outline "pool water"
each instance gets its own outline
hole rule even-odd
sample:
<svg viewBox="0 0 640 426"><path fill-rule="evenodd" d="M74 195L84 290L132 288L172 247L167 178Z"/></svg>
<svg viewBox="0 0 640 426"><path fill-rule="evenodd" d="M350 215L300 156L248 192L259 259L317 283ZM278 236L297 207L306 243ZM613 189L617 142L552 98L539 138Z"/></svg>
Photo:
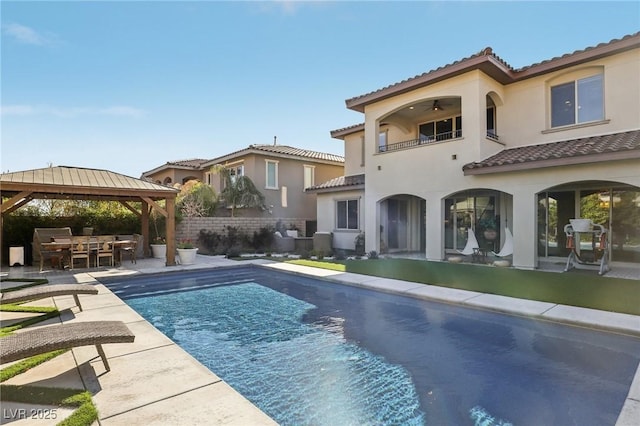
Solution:
<svg viewBox="0 0 640 426"><path fill-rule="evenodd" d="M456 306L398 296L255 268L234 269L168 274L104 282L146 319L282 425L420 425L425 424L480 425L544 425L559 424L600 425L615 424L640 359L640 339Z"/></svg>

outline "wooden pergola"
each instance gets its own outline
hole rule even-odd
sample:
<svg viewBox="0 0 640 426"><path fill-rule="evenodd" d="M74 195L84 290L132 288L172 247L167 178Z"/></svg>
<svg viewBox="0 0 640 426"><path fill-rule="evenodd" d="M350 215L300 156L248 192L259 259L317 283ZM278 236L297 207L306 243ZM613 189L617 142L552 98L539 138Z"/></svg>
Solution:
<svg viewBox="0 0 640 426"><path fill-rule="evenodd" d="M175 202L179 190L105 170L61 166L0 174L0 194L2 198L0 223L2 227L4 215L14 211L35 199L93 200L110 201L118 201L140 218L145 247L145 255L149 253L149 217L152 209L166 217L166 238L167 250L166 265L175 265ZM140 211L130 203L141 203ZM164 208L157 202L162 200L167 201Z"/></svg>

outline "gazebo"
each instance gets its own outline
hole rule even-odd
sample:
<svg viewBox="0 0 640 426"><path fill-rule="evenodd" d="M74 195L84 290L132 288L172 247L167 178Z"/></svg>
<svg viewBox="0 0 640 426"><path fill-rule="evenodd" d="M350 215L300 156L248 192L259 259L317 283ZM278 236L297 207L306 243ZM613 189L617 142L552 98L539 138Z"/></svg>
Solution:
<svg viewBox="0 0 640 426"><path fill-rule="evenodd" d="M106 170L61 166L52 167L0 174L0 193L2 198L0 226L2 226L4 215L12 212L34 199L96 200L107 201L118 201L135 214L139 216L141 221L141 230L145 244L145 254L149 251L149 216L152 209L166 217L167 252L166 265L175 265L175 201L179 190ZM139 202L141 206L140 210L130 203ZM157 202L161 200L167 201L164 208Z"/></svg>

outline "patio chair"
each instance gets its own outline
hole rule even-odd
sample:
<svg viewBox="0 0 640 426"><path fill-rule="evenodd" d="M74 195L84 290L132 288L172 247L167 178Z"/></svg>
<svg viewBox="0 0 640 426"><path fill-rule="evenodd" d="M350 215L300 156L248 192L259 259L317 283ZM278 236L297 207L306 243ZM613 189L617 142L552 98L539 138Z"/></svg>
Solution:
<svg viewBox="0 0 640 426"><path fill-rule="evenodd" d="M124 254L130 257L131 263L137 263L137 248L142 237L140 234L133 234L133 238L130 244L123 246L119 248L119 262L122 266L122 258Z"/></svg>
<svg viewBox="0 0 640 426"><path fill-rule="evenodd" d="M499 253L492 252L493 255L497 257L505 257L513 255L513 237L511 232L509 228L505 227L505 240L503 245Z"/></svg>
<svg viewBox="0 0 640 426"><path fill-rule="evenodd" d="M57 249L49 250L43 247L41 243L47 243L53 241L58 238L63 238L70 239L72 235L71 227L65 227L63 228L35 228L33 236L33 251L32 253L34 264L39 261L40 265L40 272L44 271L43 270L45 260L51 259L52 265L62 266L64 258L66 254L66 250Z"/></svg>
<svg viewBox="0 0 640 426"><path fill-rule="evenodd" d="M96 267L100 267L100 258L108 258L110 267L114 265L114 246L115 236L111 235L102 235L97 237L97 244L95 253L96 259Z"/></svg>
<svg viewBox="0 0 640 426"><path fill-rule="evenodd" d="M466 255L464 256L473 255L479 249L479 245L476 237L474 232L472 228L468 228L468 235L467 242L463 250L456 250L461 254Z"/></svg>
<svg viewBox="0 0 640 426"><path fill-rule="evenodd" d="M86 259L86 268L90 268L90 255L91 251L90 244L90 236L71 236L70 263L70 269L74 269L74 259Z"/></svg>
<svg viewBox="0 0 640 426"><path fill-rule="evenodd" d="M92 322L81 322L42 327L37 329L29 330L10 335L2 338L0 348L0 363L2 364L61 349L69 349L80 346L95 345L107 372L111 370L101 344L114 343L130 343L134 341L135 336L122 321L94 321Z"/></svg>
<svg viewBox="0 0 640 426"><path fill-rule="evenodd" d="M95 287L84 284L62 284L58 285L44 285L31 287L19 290L2 292L0 296L0 304L5 304L36 300L54 296L69 295L73 296L76 304L81 311L83 310L78 297L79 294L89 294L94 295L99 292Z"/></svg>

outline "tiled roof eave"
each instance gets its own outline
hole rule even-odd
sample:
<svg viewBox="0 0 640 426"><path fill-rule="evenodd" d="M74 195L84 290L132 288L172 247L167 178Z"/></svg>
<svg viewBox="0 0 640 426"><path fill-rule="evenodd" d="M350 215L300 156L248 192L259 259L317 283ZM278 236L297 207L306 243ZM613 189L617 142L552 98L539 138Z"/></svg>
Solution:
<svg viewBox="0 0 640 426"><path fill-rule="evenodd" d="M640 32L624 36L620 39L614 39L609 42L577 51L514 70L488 48L477 54L453 63L366 94L354 97L346 100L346 108L363 113L366 105L444 80L457 76L475 69L480 70L502 84L508 84L584 63L640 47Z"/></svg>
<svg viewBox="0 0 640 426"><path fill-rule="evenodd" d="M180 164L180 162L168 162L162 165L150 170L146 171L141 174L142 177L149 177L160 172L168 170L175 170L198 171L202 171L202 164L208 161L208 160L201 159L198 165L192 164L193 165Z"/></svg>
<svg viewBox="0 0 640 426"><path fill-rule="evenodd" d="M512 80L512 71L502 63L491 56L475 56L463 60L406 80L378 90L374 92L357 97L345 100L347 108L364 113L364 106L371 103L407 92L471 71L475 69L480 69L504 84Z"/></svg>
<svg viewBox="0 0 640 426"><path fill-rule="evenodd" d="M335 178L323 183L307 189L308 192L326 192L341 191L355 189L363 189L365 182L365 175L363 173L355 175L343 176Z"/></svg>
<svg viewBox="0 0 640 426"><path fill-rule="evenodd" d="M640 159L640 150L628 150L608 153L600 153L569 157L527 161L496 165L490 165L476 166L472 163L463 166L464 176L473 175L490 174L503 173L553 167L560 167L570 165L574 165L633 159Z"/></svg>
<svg viewBox="0 0 640 426"><path fill-rule="evenodd" d="M232 161L237 161L249 155L255 155L263 157L271 157L284 158L308 162L335 165L343 165L345 161L336 161L329 159L316 158L309 156L305 156L288 153L281 153L264 150L252 146L223 156L212 159L204 163L200 166L204 169L219 164L223 164Z"/></svg>
<svg viewBox="0 0 640 426"><path fill-rule="evenodd" d="M310 188L306 190L306 192L313 193L323 193L340 192L356 190L361 190L365 189L365 184L358 184L356 185L345 185L329 187L321 188Z"/></svg>
<svg viewBox="0 0 640 426"><path fill-rule="evenodd" d="M365 123L360 123L354 125L339 129L333 130L330 133L331 137L337 139L341 139L345 136L355 133L359 132L364 131Z"/></svg>

